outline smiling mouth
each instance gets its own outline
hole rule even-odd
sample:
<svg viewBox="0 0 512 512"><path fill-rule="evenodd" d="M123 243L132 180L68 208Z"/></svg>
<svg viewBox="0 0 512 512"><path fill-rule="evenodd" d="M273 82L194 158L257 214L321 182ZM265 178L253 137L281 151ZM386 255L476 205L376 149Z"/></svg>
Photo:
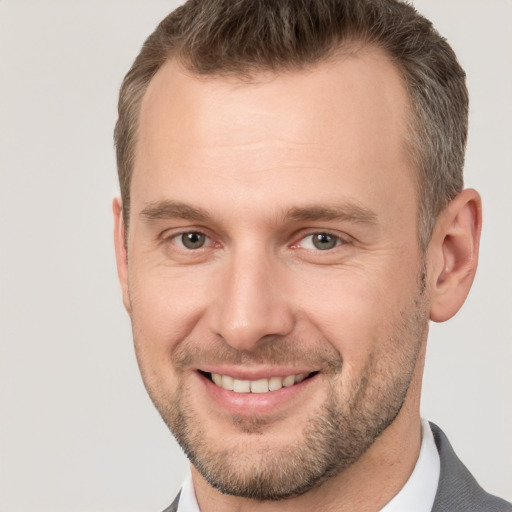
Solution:
<svg viewBox="0 0 512 512"><path fill-rule="evenodd" d="M215 373L209 373L200 371L200 373L211 381L217 386L223 389L237 393L266 393L280 390L284 387L290 387L310 378L319 373L319 372L304 373L296 375L292 375L281 377L277 377L264 378L256 380L243 380L234 378L228 375L222 375Z"/></svg>

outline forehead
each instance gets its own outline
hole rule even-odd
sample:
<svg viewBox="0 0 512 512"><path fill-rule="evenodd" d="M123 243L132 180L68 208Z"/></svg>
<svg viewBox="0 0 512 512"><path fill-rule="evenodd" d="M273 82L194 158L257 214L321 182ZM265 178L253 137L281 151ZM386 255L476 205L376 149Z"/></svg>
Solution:
<svg viewBox="0 0 512 512"><path fill-rule="evenodd" d="M168 60L151 80L142 102L140 116L140 137L149 134L154 135L154 127L159 126L166 134L166 139L178 142L182 138L201 138L201 128L208 129L209 114L215 116L220 129L212 142L236 132L243 138L244 133L239 131L240 125L250 123L252 128L259 127L264 134L270 126L278 128L279 122L289 130L289 121L293 121L296 127L293 134L297 134L301 127L306 126L308 142L314 134L325 140L326 130L317 130L323 126L358 124L375 123L375 113L386 117L385 122L390 130L404 128L405 110L408 100L400 75L384 51L376 47L364 47L357 49L341 51L328 61L303 70L284 71L279 73L267 72L253 73L250 79L239 77L199 76L188 73L175 59ZM287 120L280 116L282 110L287 110ZM223 109L230 117L218 115ZM276 101L283 109L275 110Z"/></svg>
<svg viewBox="0 0 512 512"><path fill-rule="evenodd" d="M275 195L283 200L281 187L291 195L295 190L298 194L335 188L338 194L360 193L362 183L373 195L366 200L391 201L394 188L397 194L405 183L410 189L414 182L406 151L407 113L408 98L399 73L384 52L375 48L364 48L356 52L346 52L310 69L277 73L256 73L249 81L234 77L198 77L186 72L175 60L166 62L152 80L142 101L132 183L132 201L146 202L162 199L149 196L186 193L187 184L194 183L194 189L217 190L226 196L226 187L245 201ZM382 193L383 184L390 190L388 196Z"/></svg>

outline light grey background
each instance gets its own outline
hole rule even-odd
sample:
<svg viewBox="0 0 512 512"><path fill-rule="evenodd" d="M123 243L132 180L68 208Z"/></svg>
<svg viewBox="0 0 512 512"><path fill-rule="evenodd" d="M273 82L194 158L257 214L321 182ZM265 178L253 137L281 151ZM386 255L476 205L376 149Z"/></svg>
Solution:
<svg viewBox="0 0 512 512"><path fill-rule="evenodd" d="M117 189L112 141L118 86L146 36L177 2L160 0L0 0L0 415L0 511L5 512L158 511L164 508L175 494L186 471L186 462L147 397L136 368L128 318L122 307L116 278L112 245L110 203ZM512 199L512 48L511 37L512 3L508 0L417 0L416 7L429 16L454 47L467 71L472 103L466 182L483 193L485 215L480 267L472 294L458 316L447 324L432 326L425 381L423 413L443 426L458 453L486 489L512 500Z"/></svg>

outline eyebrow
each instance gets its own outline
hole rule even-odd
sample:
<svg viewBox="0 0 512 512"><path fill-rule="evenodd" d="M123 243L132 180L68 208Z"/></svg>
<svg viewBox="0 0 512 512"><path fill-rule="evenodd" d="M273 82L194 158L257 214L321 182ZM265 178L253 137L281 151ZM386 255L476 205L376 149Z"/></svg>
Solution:
<svg viewBox="0 0 512 512"><path fill-rule="evenodd" d="M308 207L299 207L293 208L283 213L284 218L299 222L304 221L346 221L360 224L373 225L377 224L377 216L375 212L354 203L345 203L340 205L336 205L331 207L314 206Z"/></svg>
<svg viewBox="0 0 512 512"><path fill-rule="evenodd" d="M294 207L283 211L279 217L285 221L297 222L312 221L342 221L370 225L374 225L378 222L376 213L366 208L354 203L343 203L343 204L326 207L320 206L316 206ZM185 203L167 200L151 203L149 203L139 214L148 221L158 220L181 219L199 222L206 222L212 218L212 215L205 209L198 207L194 207Z"/></svg>
<svg viewBox="0 0 512 512"><path fill-rule="evenodd" d="M176 218L201 222L208 220L211 216L207 211L201 208L195 207L179 202L165 200L148 204L140 213L141 216L147 220L166 220Z"/></svg>

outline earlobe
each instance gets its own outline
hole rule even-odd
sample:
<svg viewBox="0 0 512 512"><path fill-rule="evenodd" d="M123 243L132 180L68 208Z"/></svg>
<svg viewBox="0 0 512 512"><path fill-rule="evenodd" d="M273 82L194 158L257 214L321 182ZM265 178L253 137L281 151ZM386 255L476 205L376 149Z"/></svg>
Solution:
<svg viewBox="0 0 512 512"><path fill-rule="evenodd" d="M126 309L130 314L131 306L128 289L128 268L127 251L125 235L125 228L123 214L122 200L119 198L114 198L112 205L114 220L114 240L116 259L116 263L119 281L121 286L123 302Z"/></svg>
<svg viewBox="0 0 512 512"><path fill-rule="evenodd" d="M434 231L428 250L430 263L431 281L431 302L430 317L433 321L440 322L445 321L454 316L462 306L469 292L476 272L482 220L481 199L479 194L475 190L466 189L454 198L439 216Z"/></svg>

